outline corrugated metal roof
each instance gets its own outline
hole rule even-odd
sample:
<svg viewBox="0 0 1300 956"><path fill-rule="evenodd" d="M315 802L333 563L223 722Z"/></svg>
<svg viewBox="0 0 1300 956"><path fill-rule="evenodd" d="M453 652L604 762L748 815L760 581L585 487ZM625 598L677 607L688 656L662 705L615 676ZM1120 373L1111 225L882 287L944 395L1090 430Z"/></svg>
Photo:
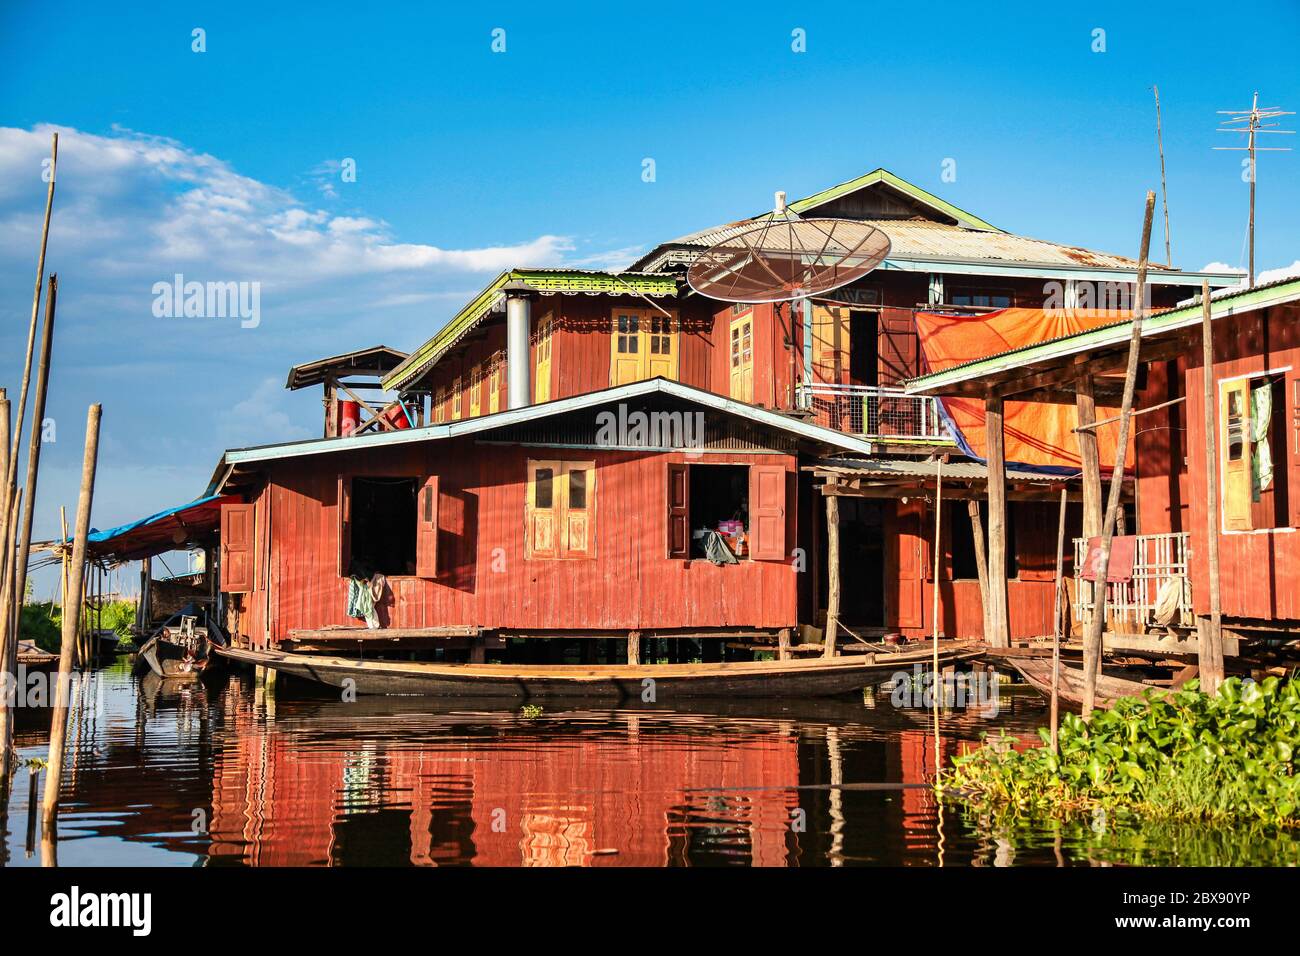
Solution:
<svg viewBox="0 0 1300 956"><path fill-rule="evenodd" d="M892 242L889 259L982 260L1109 269L1136 270L1137 261L1129 257L1090 250L1012 234L919 220L876 219L863 221L885 232ZM752 227L756 220L749 219L703 230L672 240L664 245L706 248L722 240L731 238ZM1152 263L1151 268L1165 270L1164 266Z"/></svg>
<svg viewBox="0 0 1300 956"><path fill-rule="evenodd" d="M342 437L324 438L225 451L205 494L212 495L225 487L233 470L259 462L343 451L352 451L474 435L517 423L545 419L577 410L587 409L657 393L691 402L703 408L725 413L850 454L871 455L874 446L869 441L807 421L662 378L654 378L544 403L453 422L399 430Z"/></svg>
<svg viewBox="0 0 1300 956"><path fill-rule="evenodd" d="M867 459L860 462L848 463L838 460L819 462L808 469L820 474L831 474L849 477L896 478L935 478L938 473L938 462L934 460ZM988 470L986 465L976 462L945 462L942 467L942 475L945 480L987 480ZM1060 474L1046 473L1008 466L1005 474L1009 481L1026 481L1047 483L1060 482L1067 477Z"/></svg>

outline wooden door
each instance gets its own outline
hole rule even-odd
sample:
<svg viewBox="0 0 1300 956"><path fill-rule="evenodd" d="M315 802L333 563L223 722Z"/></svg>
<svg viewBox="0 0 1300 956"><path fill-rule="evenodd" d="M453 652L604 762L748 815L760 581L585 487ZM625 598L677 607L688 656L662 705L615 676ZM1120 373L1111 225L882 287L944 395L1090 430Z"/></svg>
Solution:
<svg viewBox="0 0 1300 956"><path fill-rule="evenodd" d="M893 560L887 562L887 582L891 579L896 582L896 598L892 625L900 628L923 627L923 601L925 556L923 531L924 503L914 498L906 502L897 502L893 523L893 533L889 534L891 521L886 522L887 539L891 547Z"/></svg>
<svg viewBox="0 0 1300 956"><path fill-rule="evenodd" d="M620 310L614 312L613 323L613 333L611 341L611 386L619 386L643 379L642 344L642 316L637 310Z"/></svg>
<svg viewBox="0 0 1300 956"><path fill-rule="evenodd" d="M1220 382L1220 443L1223 466L1223 527L1228 530L1248 530L1252 529L1251 510L1252 491L1251 468L1251 447L1250 396L1249 379Z"/></svg>
<svg viewBox="0 0 1300 956"><path fill-rule="evenodd" d="M439 570L438 560L439 528L439 476L428 476L419 491L417 502L417 537L416 576L430 579L437 578Z"/></svg>
<svg viewBox="0 0 1300 956"><path fill-rule="evenodd" d="M539 325L536 349L535 402L539 404L551 401L552 338L554 329L552 316L546 315Z"/></svg>
<svg viewBox="0 0 1300 956"><path fill-rule="evenodd" d="M643 314L642 323L645 332L645 339L643 353L646 365L644 378L660 377L676 381L678 376L678 339L675 319L656 312L651 312Z"/></svg>
<svg viewBox="0 0 1300 956"><path fill-rule="evenodd" d="M753 398L753 311L733 319L730 325L729 345L730 365L730 398L752 404Z"/></svg>
<svg viewBox="0 0 1300 956"><path fill-rule="evenodd" d="M220 591L227 593L246 593L253 590L254 521L254 506L250 504L227 504L222 506L220 516Z"/></svg>

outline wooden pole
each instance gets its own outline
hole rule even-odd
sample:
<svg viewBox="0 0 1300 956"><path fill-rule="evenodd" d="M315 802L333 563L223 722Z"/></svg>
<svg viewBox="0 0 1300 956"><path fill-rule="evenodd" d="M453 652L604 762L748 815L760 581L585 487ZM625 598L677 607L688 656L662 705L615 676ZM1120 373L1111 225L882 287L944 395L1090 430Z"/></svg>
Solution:
<svg viewBox="0 0 1300 956"><path fill-rule="evenodd" d="M827 535L828 604L825 634L823 640L823 657L832 657L836 656L836 645L840 611L840 557L838 496L828 494L825 498Z"/></svg>
<svg viewBox="0 0 1300 956"><path fill-rule="evenodd" d="M1214 695L1224 678L1219 551L1219 498L1217 436L1217 420L1215 396L1211 299L1208 281L1202 281L1202 363L1205 445L1205 469L1207 480L1207 520L1206 535L1211 616L1208 626L1202 627L1198 649L1198 660L1201 689L1208 694Z"/></svg>
<svg viewBox="0 0 1300 956"><path fill-rule="evenodd" d="M986 541L978 501L973 498L966 503L971 525L983 620L983 634L986 640L990 630L988 566L986 552Z"/></svg>
<svg viewBox="0 0 1300 956"><path fill-rule="evenodd" d="M17 562L15 566L16 591L14 597L19 615L26 596L27 568L30 552L33 520L37 494L42 435L50 368L58 285L57 275L53 274L49 277L46 298L46 306L30 432L25 482L26 495L17 545ZM16 665L16 640L9 642L3 665L9 672L14 672Z"/></svg>
<svg viewBox="0 0 1300 956"><path fill-rule="evenodd" d="M89 406L81 481L71 562L68 604L75 610L70 616L66 604L62 618L61 649L51 728L49 763L43 802L43 824L46 830L52 832L56 822L66 738L72 658L83 595L86 547L89 530L95 478L102 406L94 404Z"/></svg>
<svg viewBox="0 0 1300 956"><path fill-rule="evenodd" d="M988 395L985 401L987 455L987 493L989 516L988 540L989 622L988 643L994 647L1008 647L1010 642L1006 572L1007 558L1006 532L1007 509L1003 421L1004 417L1004 401L1000 395Z"/></svg>
<svg viewBox="0 0 1300 956"><path fill-rule="evenodd" d="M640 663L640 641L641 635L639 631L630 631L627 638L627 647L626 651L627 663L635 665Z"/></svg>
<svg viewBox="0 0 1300 956"><path fill-rule="evenodd" d="M1055 570L1053 638L1053 649L1052 656L1053 664L1050 705L1050 732L1051 748L1055 753L1058 743L1059 707L1060 647L1062 637L1063 619L1062 609L1063 587L1063 554L1065 538L1065 526L1068 491L1063 485L1061 491L1058 521L1058 531Z"/></svg>
<svg viewBox="0 0 1300 956"><path fill-rule="evenodd" d="M936 462L936 483L932 607L932 711L936 786L938 784L941 767L940 718L941 695L945 692L940 680L939 656L940 604L939 596L942 549L942 469L943 461L940 457Z"/></svg>
<svg viewBox="0 0 1300 956"><path fill-rule="evenodd" d="M1146 279L1150 239L1155 201L1154 191L1147 192L1137 277L1136 297L1121 406L1115 463L1112 470L1107 503L1101 534L1100 553L1096 569L1094 612L1086 623L1084 645L1085 684L1083 698L1083 715L1086 720L1090 716L1095 704L1096 684L1100 669L1108 575L1116 516L1120 507L1133 404L1140 356Z"/></svg>
<svg viewBox="0 0 1300 956"><path fill-rule="evenodd" d="M47 188L47 196L37 269L24 368L17 411L16 425L11 435L11 447L6 478L12 490L16 477L17 462L22 431L34 349L41 291L44 280L44 269L55 187L57 161L58 133L52 133L50 177Z"/></svg>

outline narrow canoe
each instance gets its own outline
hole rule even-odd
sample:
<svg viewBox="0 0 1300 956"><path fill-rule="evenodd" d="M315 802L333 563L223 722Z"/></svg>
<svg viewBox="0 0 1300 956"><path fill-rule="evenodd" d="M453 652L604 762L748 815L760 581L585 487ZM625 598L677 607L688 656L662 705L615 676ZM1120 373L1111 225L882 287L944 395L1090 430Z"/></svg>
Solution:
<svg viewBox="0 0 1300 956"><path fill-rule="evenodd" d="M851 693L891 679L897 672L930 663L931 651L870 655L858 658L713 663L709 664L568 665L456 664L352 659L326 655L214 647L216 653L237 662L258 666L335 687L351 687L359 694L375 694L526 699L575 697L624 699L642 696L652 685L657 702L683 698L729 698L826 697ZM941 666L977 657L980 651L964 646L940 650Z"/></svg>
<svg viewBox="0 0 1300 956"><path fill-rule="evenodd" d="M1109 709L1120 697L1139 697L1148 690L1166 690L1176 689L1196 675L1196 667L1189 667L1180 672L1169 685L1157 685L1101 673L1098 678L1095 695L1095 706ZM1006 658L1035 690L1050 698L1052 681L1052 662L1050 658ZM1065 705L1075 710L1082 709L1085 682L1082 667L1072 666L1062 660L1060 669L1059 698Z"/></svg>

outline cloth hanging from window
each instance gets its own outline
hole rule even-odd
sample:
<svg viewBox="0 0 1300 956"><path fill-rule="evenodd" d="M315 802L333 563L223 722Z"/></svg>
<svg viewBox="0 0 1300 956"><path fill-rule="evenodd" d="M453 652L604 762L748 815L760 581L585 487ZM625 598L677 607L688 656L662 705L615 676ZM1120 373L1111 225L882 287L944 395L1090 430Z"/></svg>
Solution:
<svg viewBox="0 0 1300 956"><path fill-rule="evenodd" d="M706 558L715 565L739 564L737 559L727 544L724 535L716 531L709 531L705 538L705 548Z"/></svg>
<svg viewBox="0 0 1300 956"><path fill-rule="evenodd" d="M1271 422L1272 390L1272 382L1267 382L1251 389L1251 439L1253 447L1251 462L1252 492L1252 501L1260 502L1262 492L1272 484L1273 476L1273 465L1268 437Z"/></svg>
<svg viewBox="0 0 1300 956"><path fill-rule="evenodd" d="M375 602L369 581L354 576L349 578L347 612L348 616L354 618L361 618L365 620L367 628L376 630L379 626L379 622L375 607Z"/></svg>

